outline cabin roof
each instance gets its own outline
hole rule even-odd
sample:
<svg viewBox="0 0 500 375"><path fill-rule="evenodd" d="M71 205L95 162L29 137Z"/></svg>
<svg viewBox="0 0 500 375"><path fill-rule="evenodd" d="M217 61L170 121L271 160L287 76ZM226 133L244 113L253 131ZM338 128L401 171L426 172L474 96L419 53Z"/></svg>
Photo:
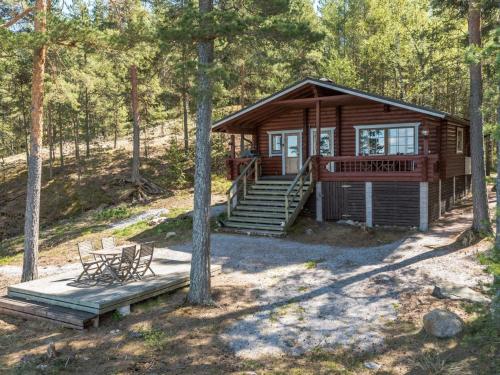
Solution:
<svg viewBox="0 0 500 375"><path fill-rule="evenodd" d="M372 101L405 109L423 114L432 116L443 119L449 119L464 124L468 124L468 120L451 114L428 107L417 105L392 98L363 91L336 84L329 80L325 79L317 79L308 77L254 103L215 122L212 126L212 130L217 131L225 131L226 126L233 125L236 121L244 119L248 114L264 107L268 104L281 98L287 97L305 86L310 85L336 91L340 93L350 95Z"/></svg>

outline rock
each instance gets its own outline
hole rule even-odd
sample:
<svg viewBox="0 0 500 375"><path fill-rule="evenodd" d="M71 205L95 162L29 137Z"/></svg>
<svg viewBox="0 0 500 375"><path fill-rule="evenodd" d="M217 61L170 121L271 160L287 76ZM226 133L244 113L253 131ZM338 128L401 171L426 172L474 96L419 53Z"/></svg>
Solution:
<svg viewBox="0 0 500 375"><path fill-rule="evenodd" d="M53 359L53 358L57 357L57 352L55 346L56 345L52 342L50 342L47 349L47 356L49 359Z"/></svg>
<svg viewBox="0 0 500 375"><path fill-rule="evenodd" d="M375 362L365 362L364 365L366 368L374 370L378 370L383 366Z"/></svg>
<svg viewBox="0 0 500 375"><path fill-rule="evenodd" d="M110 335L116 335L120 333L120 330L118 329L114 330L112 330L110 331Z"/></svg>
<svg viewBox="0 0 500 375"><path fill-rule="evenodd" d="M305 230L305 234L309 235L313 235L314 233L312 229L310 228L309 228Z"/></svg>
<svg viewBox="0 0 500 375"><path fill-rule="evenodd" d="M439 338L450 338L455 336L460 333L463 329L463 323L459 316L449 311L440 309L436 309L424 315L423 319L423 323L425 331L429 334Z"/></svg>
<svg viewBox="0 0 500 375"><path fill-rule="evenodd" d="M156 217L152 219L148 222L149 227L150 226L155 226L160 224L168 220L163 217Z"/></svg>
<svg viewBox="0 0 500 375"><path fill-rule="evenodd" d="M432 294L435 298L443 299L462 300L479 303L489 303L490 299L478 292L468 287L458 286L450 284L445 285L435 286L434 287Z"/></svg>
<svg viewBox="0 0 500 375"><path fill-rule="evenodd" d="M167 232L165 236L165 239L168 239L172 237L176 236L176 232Z"/></svg>
<svg viewBox="0 0 500 375"><path fill-rule="evenodd" d="M42 370L42 371L47 369L48 365L46 364L40 364L36 366L37 369Z"/></svg>

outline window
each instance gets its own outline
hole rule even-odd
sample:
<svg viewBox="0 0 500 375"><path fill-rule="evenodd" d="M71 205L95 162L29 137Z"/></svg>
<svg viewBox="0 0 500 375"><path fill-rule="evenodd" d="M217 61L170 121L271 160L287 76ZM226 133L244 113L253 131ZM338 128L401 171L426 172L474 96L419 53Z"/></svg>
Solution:
<svg viewBox="0 0 500 375"><path fill-rule="evenodd" d="M385 154L385 129L360 129L360 134L359 155L381 155Z"/></svg>
<svg viewBox="0 0 500 375"><path fill-rule="evenodd" d="M417 154L417 148L418 124L403 124L409 126L404 126L400 125L396 127L387 125L359 126L355 127L357 131L357 155L406 155Z"/></svg>
<svg viewBox="0 0 500 375"><path fill-rule="evenodd" d="M388 130L388 134L389 146L388 154L393 155L415 154L415 128L393 128Z"/></svg>
<svg viewBox="0 0 500 375"><path fill-rule="evenodd" d="M457 127L456 132L457 139L456 148L456 153L462 154L464 150L464 132L463 128Z"/></svg>
<svg viewBox="0 0 500 375"><path fill-rule="evenodd" d="M334 128L322 128L321 131L320 148L320 152L321 156L334 156ZM316 129L311 129L311 145L310 149L311 151L311 155L316 155Z"/></svg>
<svg viewBox="0 0 500 375"><path fill-rule="evenodd" d="M271 134L271 154L276 155L281 155L282 151L282 135L280 134Z"/></svg>

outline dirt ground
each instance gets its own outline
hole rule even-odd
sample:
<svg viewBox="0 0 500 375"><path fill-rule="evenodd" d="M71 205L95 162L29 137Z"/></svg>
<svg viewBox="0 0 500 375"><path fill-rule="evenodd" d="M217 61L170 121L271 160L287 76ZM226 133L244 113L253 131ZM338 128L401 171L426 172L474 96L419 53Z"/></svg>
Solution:
<svg viewBox="0 0 500 375"><path fill-rule="evenodd" d="M30 321L4 316L0 316L0 372L25 374L36 373L54 373L135 374L139 373L204 374L414 374L495 374L498 364L498 337L492 341L497 345L490 345L485 332L477 327L482 307L461 302L435 299L427 290L401 292L393 306L395 317L382 325L386 344L378 351L360 353L340 347L315 348L303 354L288 354L247 359L238 356L222 338L231 328L262 309L262 297L253 286L260 278L250 275L253 280L235 278L236 266L259 267L258 263L246 262L243 253L237 261L226 256L226 271L212 279L214 307L206 308L189 306L184 304L187 288L133 306L132 315L122 318L115 314L105 316L99 328L78 332L35 321ZM470 245L456 237L456 226L465 225L468 207L463 207L437 224L434 230L437 237L450 238L450 244L436 248L430 235L428 243L421 242L422 251L432 253L436 251L445 256L455 255L465 263L457 263L458 270L468 264L479 273L475 255L484 251L490 246L487 240ZM435 307L446 307L458 313L467 323L465 334L455 339L437 340L422 332L421 320L424 313ZM68 250L74 246L71 239L65 238L63 242L42 254L41 264L73 261ZM322 262L314 254L300 259L312 259L302 264L302 269L313 273L322 267ZM58 355L52 359L47 359L46 350L51 341L55 344ZM433 270L437 272L457 272L452 265L443 268L443 263L437 263ZM163 244L182 251L182 237ZM363 235L363 228L340 228L349 231L351 236ZM367 369L367 361L382 365L378 371ZM143 234L132 231L125 238L134 238ZM366 246L379 246L377 241L366 241ZM410 267L406 270L409 275L416 275L416 270ZM392 261L405 263L403 258L393 257ZM102 232L84 234L88 236L100 236ZM279 322L282 317L278 314L272 318ZM241 240L250 240L243 236ZM6 282L3 275L0 280Z"/></svg>

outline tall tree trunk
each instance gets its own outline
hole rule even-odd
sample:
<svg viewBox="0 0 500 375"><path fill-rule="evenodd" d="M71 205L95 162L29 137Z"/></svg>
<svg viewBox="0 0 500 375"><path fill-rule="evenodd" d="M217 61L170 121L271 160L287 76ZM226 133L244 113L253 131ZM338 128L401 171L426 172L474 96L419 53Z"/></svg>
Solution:
<svg viewBox="0 0 500 375"><path fill-rule="evenodd" d="M90 154L90 124L89 105L88 90L89 89L85 88L84 96L85 104L85 132L86 152L86 158L89 158Z"/></svg>
<svg viewBox="0 0 500 375"><path fill-rule="evenodd" d="M188 103L187 88L183 87L182 95L183 117L183 126L184 146L184 150L186 155L188 154L189 150L189 139L188 118Z"/></svg>
<svg viewBox="0 0 500 375"><path fill-rule="evenodd" d="M115 106L114 117L114 149L118 148L117 147L118 129L118 110Z"/></svg>
<svg viewBox="0 0 500 375"><path fill-rule="evenodd" d="M148 107L146 103L144 105L144 120L146 120L143 123L144 143L144 158L147 159L148 159L149 152L148 147Z"/></svg>
<svg viewBox="0 0 500 375"><path fill-rule="evenodd" d="M47 120L48 124L47 133L49 145L49 178L52 179L53 177L53 133L52 114L51 107L49 104L48 109Z"/></svg>
<svg viewBox="0 0 500 375"><path fill-rule="evenodd" d="M485 166L486 176L490 176L492 171L492 156L493 151L492 138L490 134L486 135L484 140L485 148L485 157L486 155Z"/></svg>
<svg viewBox="0 0 500 375"><path fill-rule="evenodd" d="M132 166L131 181L137 185L140 181L140 174L139 170L140 166L140 117L138 107L138 96L137 69L137 65L132 65L129 69L130 73L131 91L131 106L133 118L133 151Z"/></svg>
<svg viewBox="0 0 500 375"><path fill-rule="evenodd" d="M33 66L31 104L31 128L30 151L28 166L28 176L24 234L24 251L22 281L28 281L38 278L37 266L38 258L39 224L42 162L43 112L44 78L46 52L47 48L44 44L34 49L33 60ZM44 34L46 31L46 14L47 8L45 0L36 0L35 6L34 29L35 33Z"/></svg>
<svg viewBox="0 0 500 375"><path fill-rule="evenodd" d="M471 63L469 67L470 73L470 98L469 107L471 126L470 135L472 174L473 222L472 226L473 230L480 233L489 233L491 230L488 212L488 206L485 173L484 148L483 145L483 123L481 110L482 100L482 88L481 65L480 61ZM476 0L469 0L468 28L469 32L469 46L481 47L480 15L480 3Z"/></svg>
<svg viewBox="0 0 500 375"><path fill-rule="evenodd" d="M78 165L80 161L79 144L79 128L78 117L76 114L74 121L74 148L75 158Z"/></svg>
<svg viewBox="0 0 500 375"><path fill-rule="evenodd" d="M198 43L198 88L195 171L194 205L193 228L193 248L190 277L190 287L187 299L191 303L205 305L212 303L211 295L210 250L210 225L209 221L211 190L211 153L210 136L212 116L213 84L209 69L213 62L214 46L214 40L203 40ZM213 8L213 0L199 0L199 10L202 15L211 12Z"/></svg>
<svg viewBox="0 0 500 375"><path fill-rule="evenodd" d="M496 179L496 213L495 217L496 221L496 225L495 246L496 250L500 252L500 135L495 131L496 141L496 154L497 158L496 163L496 170L497 174ZM497 129L500 129L500 102L497 107ZM498 84L499 93L500 91L500 81Z"/></svg>
<svg viewBox="0 0 500 375"><path fill-rule="evenodd" d="M61 168L64 167L64 160L63 141L63 122L61 113L61 109L59 106L59 114L58 118L59 122L59 150L60 166Z"/></svg>

